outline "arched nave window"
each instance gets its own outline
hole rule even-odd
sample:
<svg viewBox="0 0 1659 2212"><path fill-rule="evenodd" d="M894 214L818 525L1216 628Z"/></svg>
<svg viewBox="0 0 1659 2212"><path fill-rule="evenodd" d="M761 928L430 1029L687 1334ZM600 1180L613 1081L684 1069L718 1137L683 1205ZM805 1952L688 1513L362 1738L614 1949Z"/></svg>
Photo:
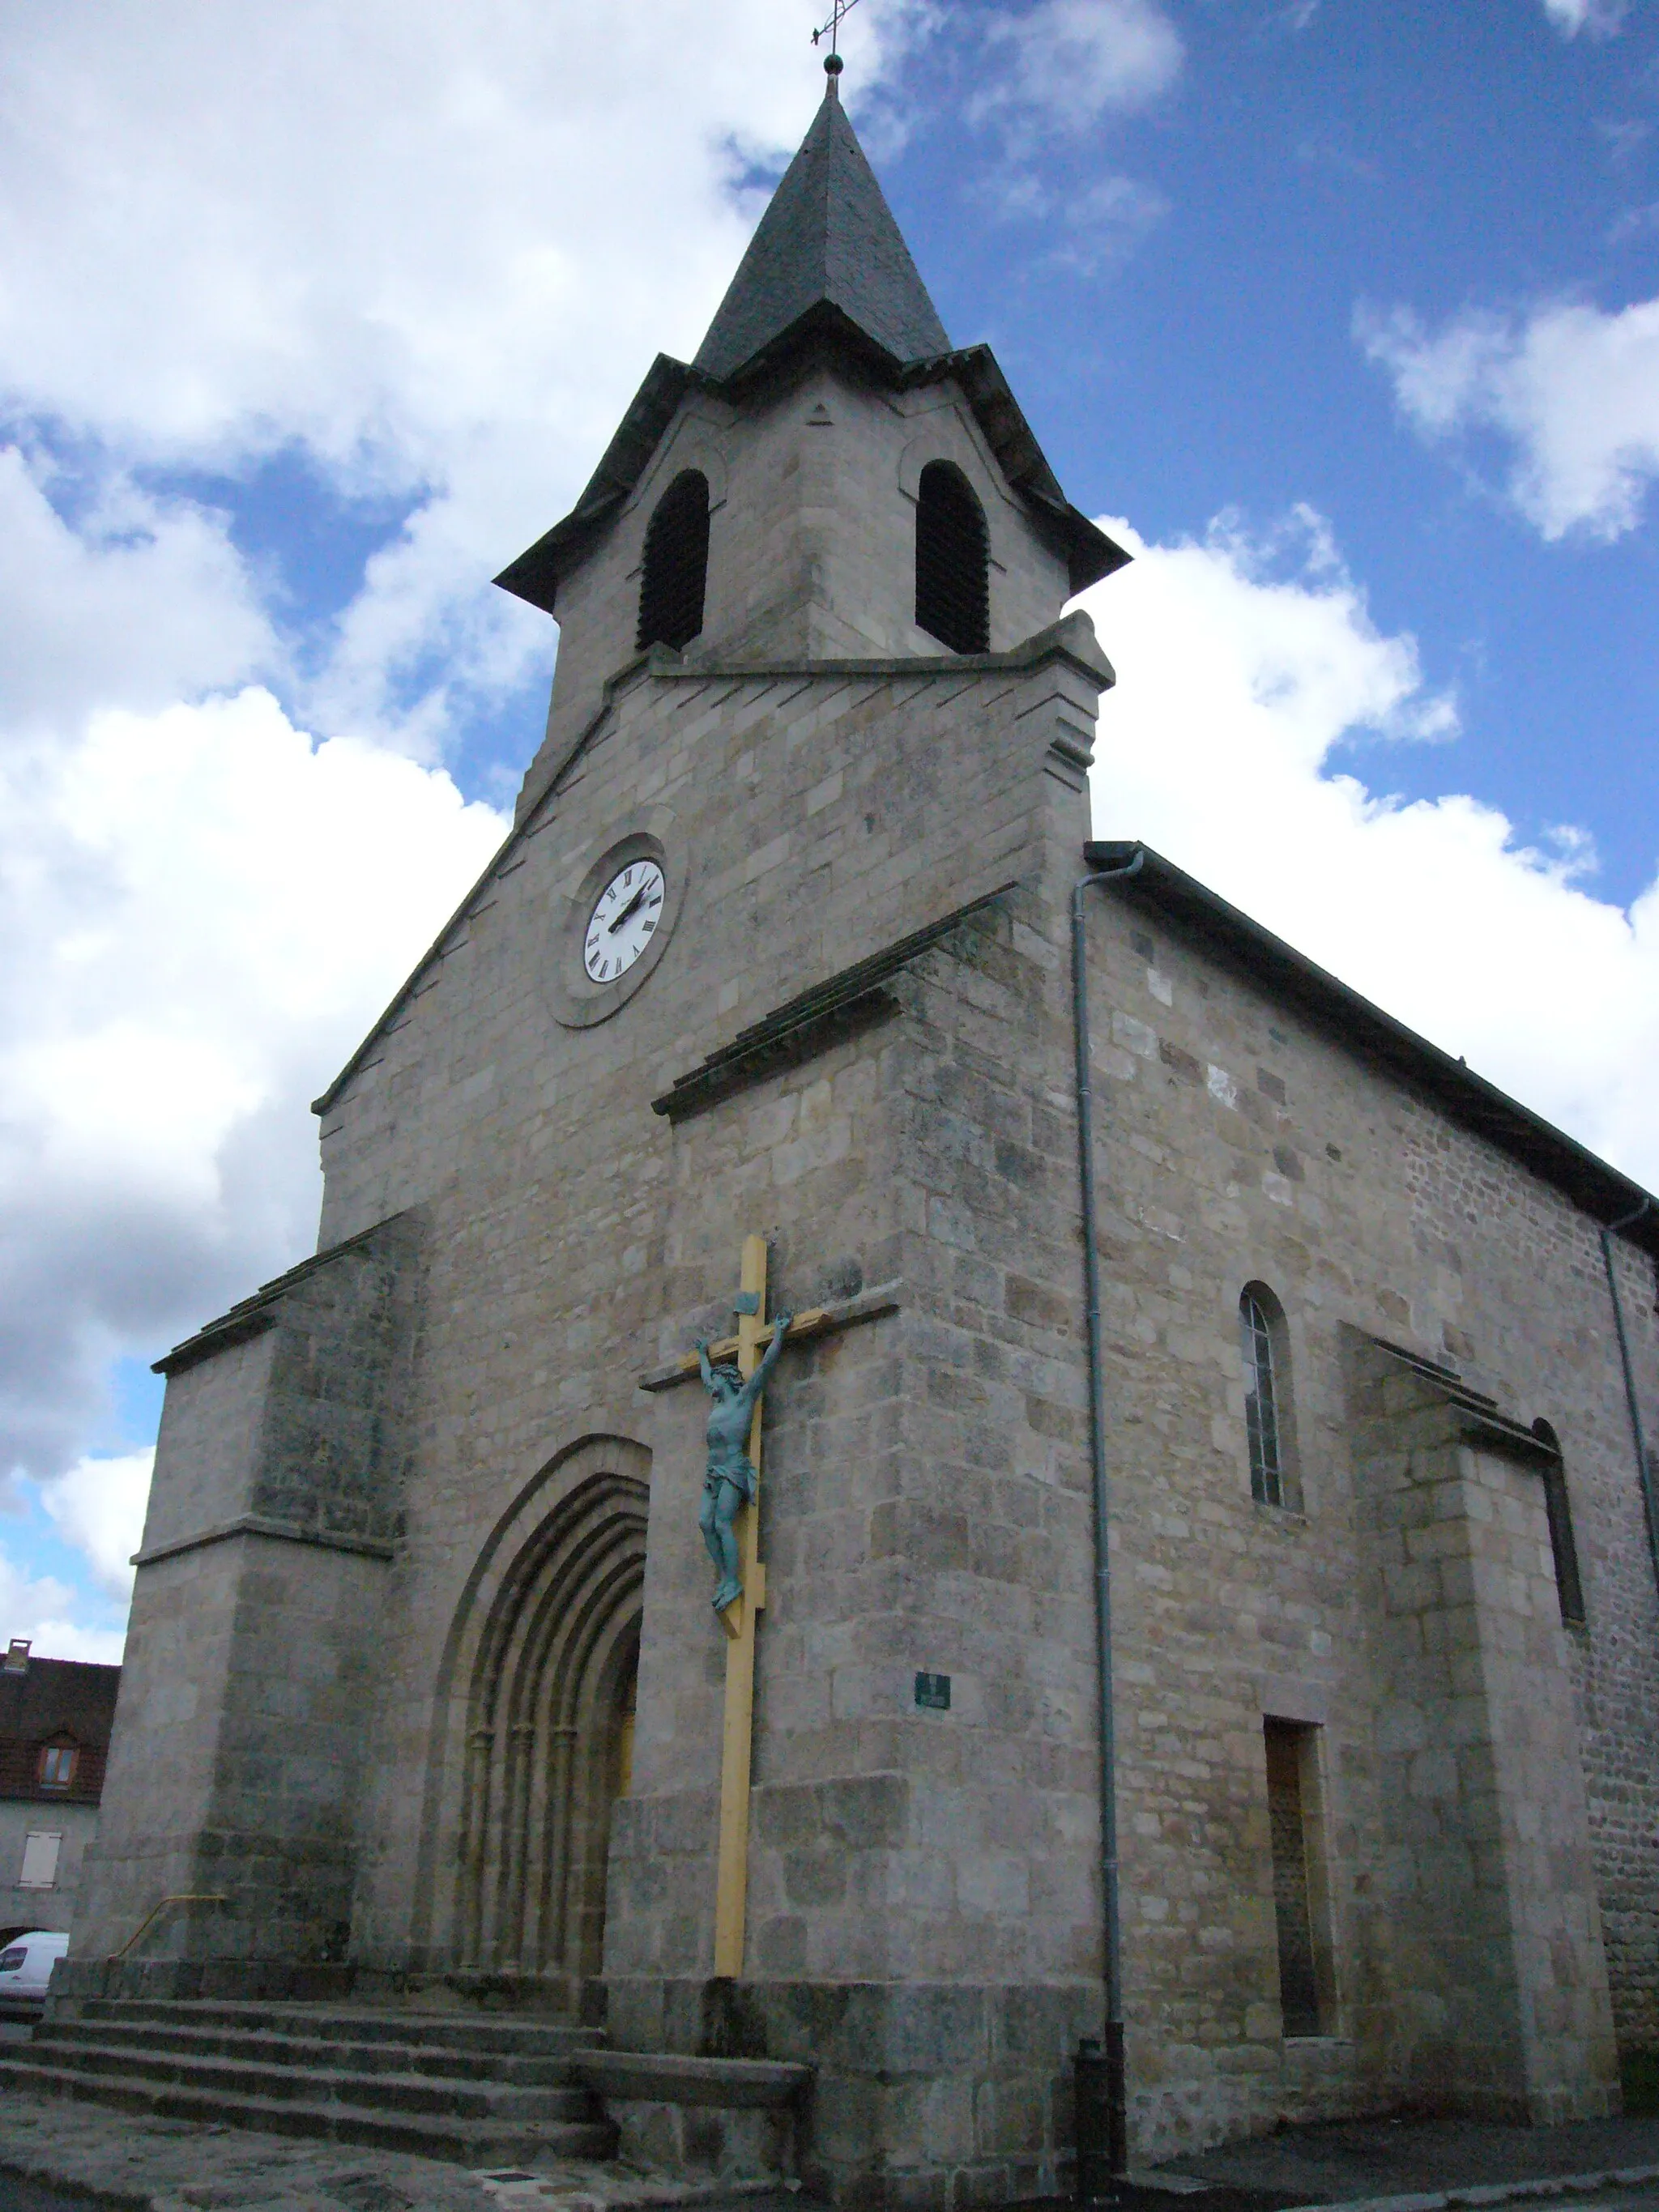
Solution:
<svg viewBox="0 0 1659 2212"><path fill-rule="evenodd" d="M1279 1507L1300 1508L1292 1465L1288 1354L1284 1311L1270 1290L1261 1283L1248 1284L1240 1297L1239 1313L1252 1494L1260 1502Z"/></svg>
<svg viewBox="0 0 1659 2212"><path fill-rule="evenodd" d="M1548 1422L1540 1418L1533 1423L1533 1432L1557 1455L1554 1465L1545 1471L1544 1484L1554 1574L1562 1620L1570 1626L1583 1626L1586 1615L1564 1463L1558 1436Z"/></svg>

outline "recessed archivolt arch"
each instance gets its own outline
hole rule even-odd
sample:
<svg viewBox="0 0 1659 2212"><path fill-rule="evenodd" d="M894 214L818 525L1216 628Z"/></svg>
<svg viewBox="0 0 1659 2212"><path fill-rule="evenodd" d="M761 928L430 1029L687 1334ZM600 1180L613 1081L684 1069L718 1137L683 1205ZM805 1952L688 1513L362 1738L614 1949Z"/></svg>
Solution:
<svg viewBox="0 0 1659 2212"><path fill-rule="evenodd" d="M458 1607L441 1664L412 1948L414 1963L453 1970L528 1975L576 1984L599 1970L605 1858L618 1733L637 1662L648 1510L649 1451L629 1439L595 1436L568 1449L532 1480L491 1532Z"/></svg>

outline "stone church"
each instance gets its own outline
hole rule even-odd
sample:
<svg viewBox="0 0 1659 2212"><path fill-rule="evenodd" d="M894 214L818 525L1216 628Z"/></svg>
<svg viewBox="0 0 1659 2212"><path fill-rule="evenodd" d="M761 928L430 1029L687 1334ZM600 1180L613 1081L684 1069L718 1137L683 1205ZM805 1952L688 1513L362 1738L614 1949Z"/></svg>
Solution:
<svg viewBox="0 0 1659 2212"><path fill-rule="evenodd" d="M1618 2110L1620 2058L1659 2049L1659 1613L1641 1413L1659 1407L1658 1218L1631 1182L1140 844L1089 768L1114 672L1075 597L1127 557L1065 496L988 346L952 347L837 99L838 69L694 362L657 359L576 506L498 580L559 624L552 702L507 842L318 1107L325 1185L317 1254L173 1350L100 1835L56 2014L147 1997L564 2023L661 2104L744 2105L744 2065L807 2083L793 2153L810 2187L842 2201L936 2205L1065 2185L1078 2043L1122 2017L1131 2157L1138 2166L1294 2118L1411 2107L1550 2120ZM727 1537L741 1595L713 1605Z"/></svg>

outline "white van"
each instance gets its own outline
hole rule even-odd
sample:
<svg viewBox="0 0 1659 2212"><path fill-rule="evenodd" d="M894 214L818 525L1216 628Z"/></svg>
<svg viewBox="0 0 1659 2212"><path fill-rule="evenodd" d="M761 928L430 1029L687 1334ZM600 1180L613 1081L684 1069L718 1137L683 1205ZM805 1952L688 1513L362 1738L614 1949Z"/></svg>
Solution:
<svg viewBox="0 0 1659 2212"><path fill-rule="evenodd" d="M44 2000L53 1966L68 1952L69 1935L60 1931L29 1931L18 1935L0 1954L0 2004L9 2000Z"/></svg>

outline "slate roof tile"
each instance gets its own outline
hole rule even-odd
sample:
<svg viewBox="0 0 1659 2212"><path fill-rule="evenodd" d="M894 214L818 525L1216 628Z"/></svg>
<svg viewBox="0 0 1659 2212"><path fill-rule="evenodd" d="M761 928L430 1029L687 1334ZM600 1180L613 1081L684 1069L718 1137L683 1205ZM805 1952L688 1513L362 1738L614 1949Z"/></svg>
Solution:
<svg viewBox="0 0 1659 2212"><path fill-rule="evenodd" d="M826 303L839 309L882 349L903 364L948 353L950 340L831 82L814 123L774 194L692 365L701 373L722 381L733 375L812 309Z"/></svg>

